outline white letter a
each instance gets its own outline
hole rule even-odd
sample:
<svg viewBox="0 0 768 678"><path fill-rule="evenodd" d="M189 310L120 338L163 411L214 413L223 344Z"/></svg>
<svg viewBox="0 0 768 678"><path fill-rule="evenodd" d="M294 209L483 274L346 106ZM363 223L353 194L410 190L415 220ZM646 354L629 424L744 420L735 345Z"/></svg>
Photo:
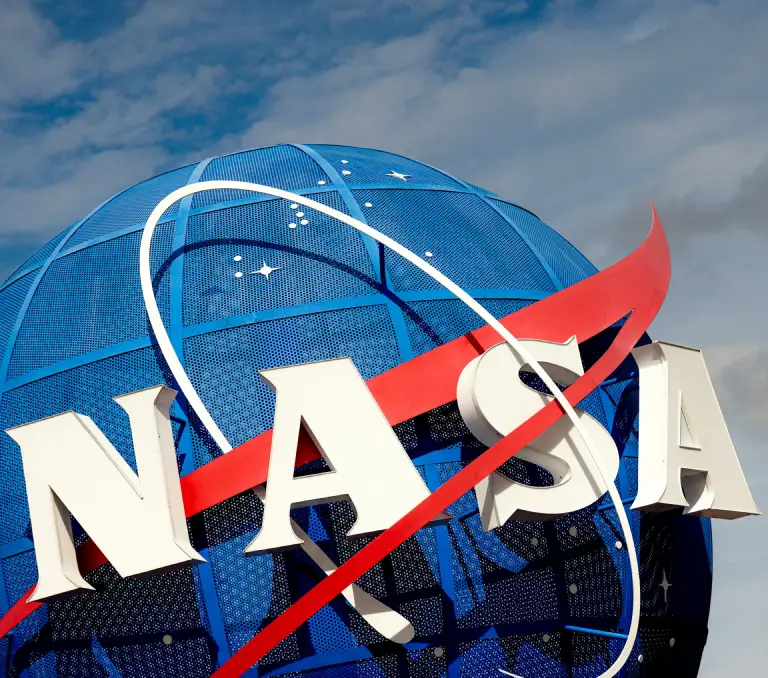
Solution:
<svg viewBox="0 0 768 678"><path fill-rule="evenodd" d="M290 507L349 499L354 505L358 518L348 536L361 536L385 530L428 496L430 492L350 359L339 359L261 371L261 376L277 391L277 398L263 522L261 531L246 549L246 553L277 551L301 545L302 541L290 526ZM303 425L332 471L294 479L294 468L300 431ZM443 520L448 517L442 514L435 519Z"/></svg>

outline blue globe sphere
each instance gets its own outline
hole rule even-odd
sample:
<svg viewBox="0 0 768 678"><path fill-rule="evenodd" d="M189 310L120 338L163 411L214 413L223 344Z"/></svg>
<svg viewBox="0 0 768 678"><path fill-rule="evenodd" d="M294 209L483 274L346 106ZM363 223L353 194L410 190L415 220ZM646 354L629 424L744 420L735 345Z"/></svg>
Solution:
<svg viewBox="0 0 768 678"><path fill-rule="evenodd" d="M198 181L228 179L261 183L304 195L367 222L427 259L500 318L597 272L587 259L530 211L439 170L393 153L339 146L280 145L221 157L174 170L127 189L57 236L18 269L0 289L0 421L2 430L71 409L91 417L135 471L135 461L127 419L112 397L173 380L150 332L139 286L139 244L143 225L156 204L173 190ZM187 197L165 211L152 242L153 281L164 322L195 387L224 434L237 446L272 427L275 395L257 377L261 369L349 356L366 380L481 326L478 318L425 274L369 238L324 215L278 198L241 191L215 190ZM500 668L524 677L597 677L619 653L628 627L631 597L628 566L615 510L608 500L548 523L511 521L493 532L483 532L473 493L450 506L450 524L423 529L358 581L360 586L404 615L416 629L414 641L403 647L381 637L339 597L268 654L253 671L253 676L372 677L411 676L498 676ZM42 606L0 643L0 660L8 675L45 676L206 677L323 577L301 550L245 558L242 551L259 529L263 507L253 493L244 493L189 519L192 540L208 564L137 580L122 580L108 563L86 576L98 591ZM624 676L695 676L705 640L711 582L711 547L708 521L668 514L633 514L631 519L640 551L643 590L641 634ZM10 436L0 435L0 604L3 613L36 582L36 569L20 452ZM454 402L397 426L395 430L429 487L435 488L484 450L464 426ZM612 432L623 459L617 483L628 501L637 490L637 380L630 361L580 405ZM296 521L340 564L370 541L344 537L355 517L347 502L295 510ZM180 474L187 475L221 454L193 413L179 400L173 410ZM547 485L545 471L513 458L501 471L521 482ZM611 329L580 346L587 367L612 337ZM78 544L87 538L75 523Z"/></svg>

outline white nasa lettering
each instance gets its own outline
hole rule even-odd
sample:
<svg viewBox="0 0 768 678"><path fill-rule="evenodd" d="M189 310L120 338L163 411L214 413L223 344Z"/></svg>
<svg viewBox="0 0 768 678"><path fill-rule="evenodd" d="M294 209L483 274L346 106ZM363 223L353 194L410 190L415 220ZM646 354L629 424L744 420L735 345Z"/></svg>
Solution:
<svg viewBox="0 0 768 678"><path fill-rule="evenodd" d="M277 551L301 545L302 541L290 526L290 507L348 499L355 507L357 519L348 536L362 536L385 530L428 496L429 491L351 360L343 358L334 360L261 371L262 377L277 393L272 443L262 529L244 551L250 553ZM332 471L294 479L296 452L302 424Z"/></svg>
<svg viewBox="0 0 768 678"><path fill-rule="evenodd" d="M699 350L661 342L656 342L632 350L640 371L640 421L638 494L632 508L650 511L658 511L683 506L686 514L732 519L760 513L752 498L725 423L702 355Z"/></svg>
<svg viewBox="0 0 768 678"><path fill-rule="evenodd" d="M70 511L124 578L204 561L189 543L169 415L175 392L161 385L114 399L129 415L138 472L138 478L90 418L71 411L6 431L21 447L39 577L31 602L92 589L77 570ZM430 494L350 358L265 370L261 376L277 391L277 397L263 526L245 553L271 552L303 545L291 526L290 508L348 498L357 510L357 520L348 537L384 531ZM639 492L633 508L656 511L683 505L687 513L723 518L760 514L750 495L700 352L659 342L633 351L640 369L640 443ZM570 420L562 419L519 453L520 457L543 467L553 475L554 486L536 488L516 483L496 473L475 487L485 530L493 529L512 519L546 519L578 510L598 500L606 491L590 454L576 453L582 443ZM507 344L497 345L468 364L458 382L459 410L474 436L492 446L552 398L527 387L518 377L524 365ZM564 345L528 339L523 344L555 381L567 386L583 373L577 344L574 338ZM618 470L618 453L610 434L591 416L580 410L578 415L596 446L603 477L614 478ZM298 478L293 477L300 427L304 426L332 471Z"/></svg>
<svg viewBox="0 0 768 678"><path fill-rule="evenodd" d="M569 418L562 418L515 456L540 466L553 475L553 486L533 487L509 479L499 473L493 473L478 484L475 489L484 529L488 531L502 525L511 518L518 520L546 520L582 509L598 500L607 490L597 469L590 468L593 462L591 455L575 451L584 444ZM552 400L553 396L540 393L521 381L518 374L527 367L505 342L493 347L467 365L460 377L457 392L459 409L470 431L484 444L490 446L498 442ZM519 340L558 385L568 386L584 373L576 337L563 344L534 340ZM609 432L590 414L575 408L596 447L604 477L613 479L619 471L619 460L617 448Z"/></svg>
<svg viewBox="0 0 768 678"><path fill-rule="evenodd" d="M115 402L128 413L133 439L138 477L89 417L69 412L10 429L6 432L20 445L22 457L38 571L38 583L29 601L42 601L94 588L81 577L77 564L70 516L71 512L122 577L130 577L205 561L193 548L189 541L168 408L177 394L163 385L114 398Z"/></svg>

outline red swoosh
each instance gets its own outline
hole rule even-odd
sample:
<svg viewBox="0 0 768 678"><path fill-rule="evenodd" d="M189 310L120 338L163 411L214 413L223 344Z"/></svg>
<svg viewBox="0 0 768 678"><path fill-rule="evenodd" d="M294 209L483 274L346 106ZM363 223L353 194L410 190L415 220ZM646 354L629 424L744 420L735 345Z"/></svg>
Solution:
<svg viewBox="0 0 768 678"><path fill-rule="evenodd" d="M516 336L563 342L574 335L582 342L632 312L610 347L597 363L565 392L570 403L578 403L621 364L654 318L667 292L671 271L668 243L654 206L651 232L638 249L609 268L577 284L502 319L502 323ZM437 515L549 427L564 413L555 400L437 489L428 498L336 570L258 634L213 675L217 678L237 678L306 620ZM490 327L483 327L369 380L368 386L392 426L453 400L459 374L470 360L500 341L498 336ZM186 515L191 516L266 481L272 431L267 431L181 479ZM0 638L43 604L26 602L32 588L0 620ZM81 571L87 573L108 561L90 540L77 549ZM297 466L319 456L307 438L298 445Z"/></svg>

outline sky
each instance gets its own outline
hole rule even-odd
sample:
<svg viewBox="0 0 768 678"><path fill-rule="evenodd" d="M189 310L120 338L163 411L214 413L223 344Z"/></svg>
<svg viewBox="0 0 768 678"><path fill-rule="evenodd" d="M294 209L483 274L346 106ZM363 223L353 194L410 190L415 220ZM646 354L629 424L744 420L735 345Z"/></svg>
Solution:
<svg viewBox="0 0 768 678"><path fill-rule="evenodd" d="M287 2L220 0L165 0L159 1L3 0L0 31L0 277L5 278L44 242L119 190L165 170L214 155L279 142L351 144L394 151L434 165L530 209L567 238L601 268L625 256L645 237L650 223L650 199L657 207L672 243L673 277L669 297L651 331L654 338L702 348L756 503L768 511L768 464L762 455L768 435L768 265L768 85L768 4L763 0L387 0L311 0ZM700 677L713 678L740 671L751 676L768 661L764 615L768 605L768 517L715 522L715 582L709 638Z"/></svg>

